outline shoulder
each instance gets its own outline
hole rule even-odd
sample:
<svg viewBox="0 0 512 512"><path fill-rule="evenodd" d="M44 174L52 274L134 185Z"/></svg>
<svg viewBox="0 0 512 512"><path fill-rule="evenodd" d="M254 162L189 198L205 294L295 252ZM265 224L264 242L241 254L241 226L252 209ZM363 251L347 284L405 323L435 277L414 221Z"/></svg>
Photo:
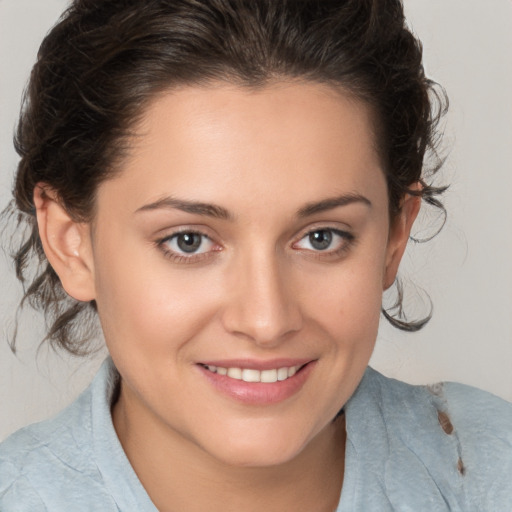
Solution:
<svg viewBox="0 0 512 512"><path fill-rule="evenodd" d="M13 511L20 512L26 511L59 510L88 510L86 503L91 504L90 498L85 499L87 494L101 493L102 477L95 462L93 454L91 409L92 405L92 393L89 387L76 401L54 418L23 428L12 435L0 444L0 511L7 512Z"/></svg>
<svg viewBox="0 0 512 512"><path fill-rule="evenodd" d="M413 417L417 414L423 415L425 411L436 414L440 426L447 435L454 433L461 435L485 434L489 438L498 438L512 446L512 404L488 392L463 384L451 382L443 382L430 385L413 385L391 378L386 377L369 367L358 389L355 394L360 393L364 397L362 402L378 401L383 414L387 415L389 420L403 421L407 417Z"/></svg>
<svg viewBox="0 0 512 512"><path fill-rule="evenodd" d="M453 427L453 433L460 443L461 459L460 469L466 482L467 493L472 503L478 503L482 510L499 510L512 502L512 404L490 393L469 386L456 383L443 383L439 388L442 401L445 406L446 416Z"/></svg>
<svg viewBox="0 0 512 512"><path fill-rule="evenodd" d="M351 400L347 404L347 433L351 448L357 455L353 460L371 470L361 470L360 477L366 480L374 479L376 485L386 488L386 496L392 503L394 495L398 503L405 500L431 507L434 499L439 510L497 510L512 502L512 485L509 478L512 473L512 405L489 393L462 384L444 383L428 386L416 386L388 378L369 368Z"/></svg>
<svg viewBox="0 0 512 512"><path fill-rule="evenodd" d="M450 408L451 413L469 427L474 424L481 427L485 425L510 432L510 422L512 418L512 403L498 397L486 391L468 385L452 382L443 382L427 385L414 385L385 376L372 368L368 368L360 385L366 388L366 392L383 400L387 405L394 404L402 405L404 408L394 408L393 414L433 406L442 410ZM485 415L485 420L481 417Z"/></svg>
<svg viewBox="0 0 512 512"><path fill-rule="evenodd" d="M87 390L71 405L65 409L54 418L22 428L13 434L0 444L0 463L8 463L21 469L28 467L33 463L41 462L59 461L65 464L74 465L84 458L83 450L90 428L90 416L86 413L90 408L90 395Z"/></svg>
<svg viewBox="0 0 512 512"><path fill-rule="evenodd" d="M16 459L10 456L10 451L11 439L0 445L0 510L8 512L14 511L25 512L34 511L36 512L48 510L47 509L42 499L30 482L23 473L22 468L18 467Z"/></svg>
<svg viewBox="0 0 512 512"><path fill-rule="evenodd" d="M382 375L374 370L369 369L370 379L374 388L380 394L380 398L387 409L387 420L393 422L405 422L407 417L422 417L426 413L434 416L441 431L448 436L455 436L461 444L461 456L465 454L461 471L473 469L472 455L481 451L480 464L486 460L482 458L496 447L502 460L512 463L512 404L488 392L463 384L451 382L444 382L431 385L411 385Z"/></svg>

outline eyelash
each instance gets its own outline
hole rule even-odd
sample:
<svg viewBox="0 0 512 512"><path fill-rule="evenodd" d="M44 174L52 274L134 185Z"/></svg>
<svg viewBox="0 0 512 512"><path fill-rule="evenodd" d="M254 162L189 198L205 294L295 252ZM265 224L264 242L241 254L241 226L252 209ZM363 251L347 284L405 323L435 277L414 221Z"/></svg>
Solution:
<svg viewBox="0 0 512 512"><path fill-rule="evenodd" d="M173 239L177 240L180 235L195 235L201 237L201 245L205 240L209 240L215 247L215 242L206 234L200 231L192 229L183 229L161 239L157 240L157 245L163 253L165 257L169 258L172 261L178 263L194 263L208 257L211 252L217 252L221 249L214 249L209 251L198 253L189 253L189 255L185 255L185 253L181 253L168 247L168 245Z"/></svg>
<svg viewBox="0 0 512 512"><path fill-rule="evenodd" d="M211 256L211 252L218 252L222 249L206 234L200 231L192 229L183 229L156 241L156 244L163 253L165 257L176 263L195 263ZM349 250L351 246L355 243L355 236L351 233L335 228L322 226L317 228L311 229L301 235L298 241L292 244L292 248L310 253L312 257L326 259L339 257ZM177 240L180 235L189 235L201 237L201 245L207 240L216 248L206 251L198 253L190 253L186 255L170 248L168 245L172 240ZM295 246L299 243L316 233L321 232L327 233L338 236L343 240L340 247L334 250L326 248L325 250L303 249Z"/></svg>
<svg viewBox="0 0 512 512"><path fill-rule="evenodd" d="M351 233L337 228L321 226L310 229L302 235L298 241L293 244L294 248L299 243L316 233L320 233L322 232L337 236L341 239L339 248L333 249L326 248L325 250L303 249L306 252L311 253L310 256L322 259L335 259L346 253L352 246L356 240L355 236ZM331 243L334 243L333 239ZM302 249L298 248L296 249L300 250Z"/></svg>

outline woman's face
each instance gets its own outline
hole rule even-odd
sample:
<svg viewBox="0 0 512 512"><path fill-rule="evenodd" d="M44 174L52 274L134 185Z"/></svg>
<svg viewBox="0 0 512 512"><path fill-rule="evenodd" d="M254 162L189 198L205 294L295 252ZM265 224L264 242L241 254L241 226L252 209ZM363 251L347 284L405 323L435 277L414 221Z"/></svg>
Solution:
<svg viewBox="0 0 512 512"><path fill-rule="evenodd" d="M272 465L292 459L323 431L356 388L368 363L376 339L383 288L392 282L411 225L407 219L390 232L386 183L376 150L370 112L362 103L329 87L311 83L275 84L255 91L225 84L179 89L156 98L137 127L137 135L117 177L100 185L91 239L94 293L108 348L124 382L119 403L134 424L148 422L177 439L185 440L218 460L239 465Z"/></svg>

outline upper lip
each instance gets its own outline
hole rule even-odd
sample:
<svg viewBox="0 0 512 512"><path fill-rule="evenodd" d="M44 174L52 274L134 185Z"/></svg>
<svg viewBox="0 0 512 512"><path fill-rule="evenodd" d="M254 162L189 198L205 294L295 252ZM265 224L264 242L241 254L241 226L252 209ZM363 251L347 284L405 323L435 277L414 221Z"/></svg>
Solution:
<svg viewBox="0 0 512 512"><path fill-rule="evenodd" d="M260 371L273 369L277 369L285 367L303 366L308 363L313 361L313 359L299 358L281 358L277 359L267 360L243 359L227 359L202 361L198 363L207 366L213 366L225 368L238 368L260 370Z"/></svg>

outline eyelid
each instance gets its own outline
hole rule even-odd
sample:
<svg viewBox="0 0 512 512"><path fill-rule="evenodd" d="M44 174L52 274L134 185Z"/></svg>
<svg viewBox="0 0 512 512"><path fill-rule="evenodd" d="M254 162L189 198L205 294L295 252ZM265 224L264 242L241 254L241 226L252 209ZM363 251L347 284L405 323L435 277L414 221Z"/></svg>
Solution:
<svg viewBox="0 0 512 512"><path fill-rule="evenodd" d="M301 231L301 233L292 244L292 248L306 253L310 253L316 257L323 258L321 257L327 258L331 256L338 256L347 251L352 246L355 241L355 235L348 230L330 225L319 225L315 226L311 226ZM299 247L296 246L312 234L320 231L327 231L339 237L343 240L340 247L330 248L323 250L311 248L311 249Z"/></svg>
<svg viewBox="0 0 512 512"><path fill-rule="evenodd" d="M350 237L354 238L355 236L351 227L346 224L342 224L335 222L315 222L314 224L310 224L299 231L294 237L295 241L301 240L306 236L312 233L319 231L330 231L344 237L350 238Z"/></svg>
<svg viewBox="0 0 512 512"><path fill-rule="evenodd" d="M192 263L200 261L211 256L212 254L221 250L221 245L204 229L199 228L196 226L181 226L173 230L160 237L155 241L155 245L161 250L165 257L169 258L172 261L180 263ZM211 241L212 249L201 252L195 252L187 253L174 250L167 245L168 242L181 234L192 234L199 235Z"/></svg>

